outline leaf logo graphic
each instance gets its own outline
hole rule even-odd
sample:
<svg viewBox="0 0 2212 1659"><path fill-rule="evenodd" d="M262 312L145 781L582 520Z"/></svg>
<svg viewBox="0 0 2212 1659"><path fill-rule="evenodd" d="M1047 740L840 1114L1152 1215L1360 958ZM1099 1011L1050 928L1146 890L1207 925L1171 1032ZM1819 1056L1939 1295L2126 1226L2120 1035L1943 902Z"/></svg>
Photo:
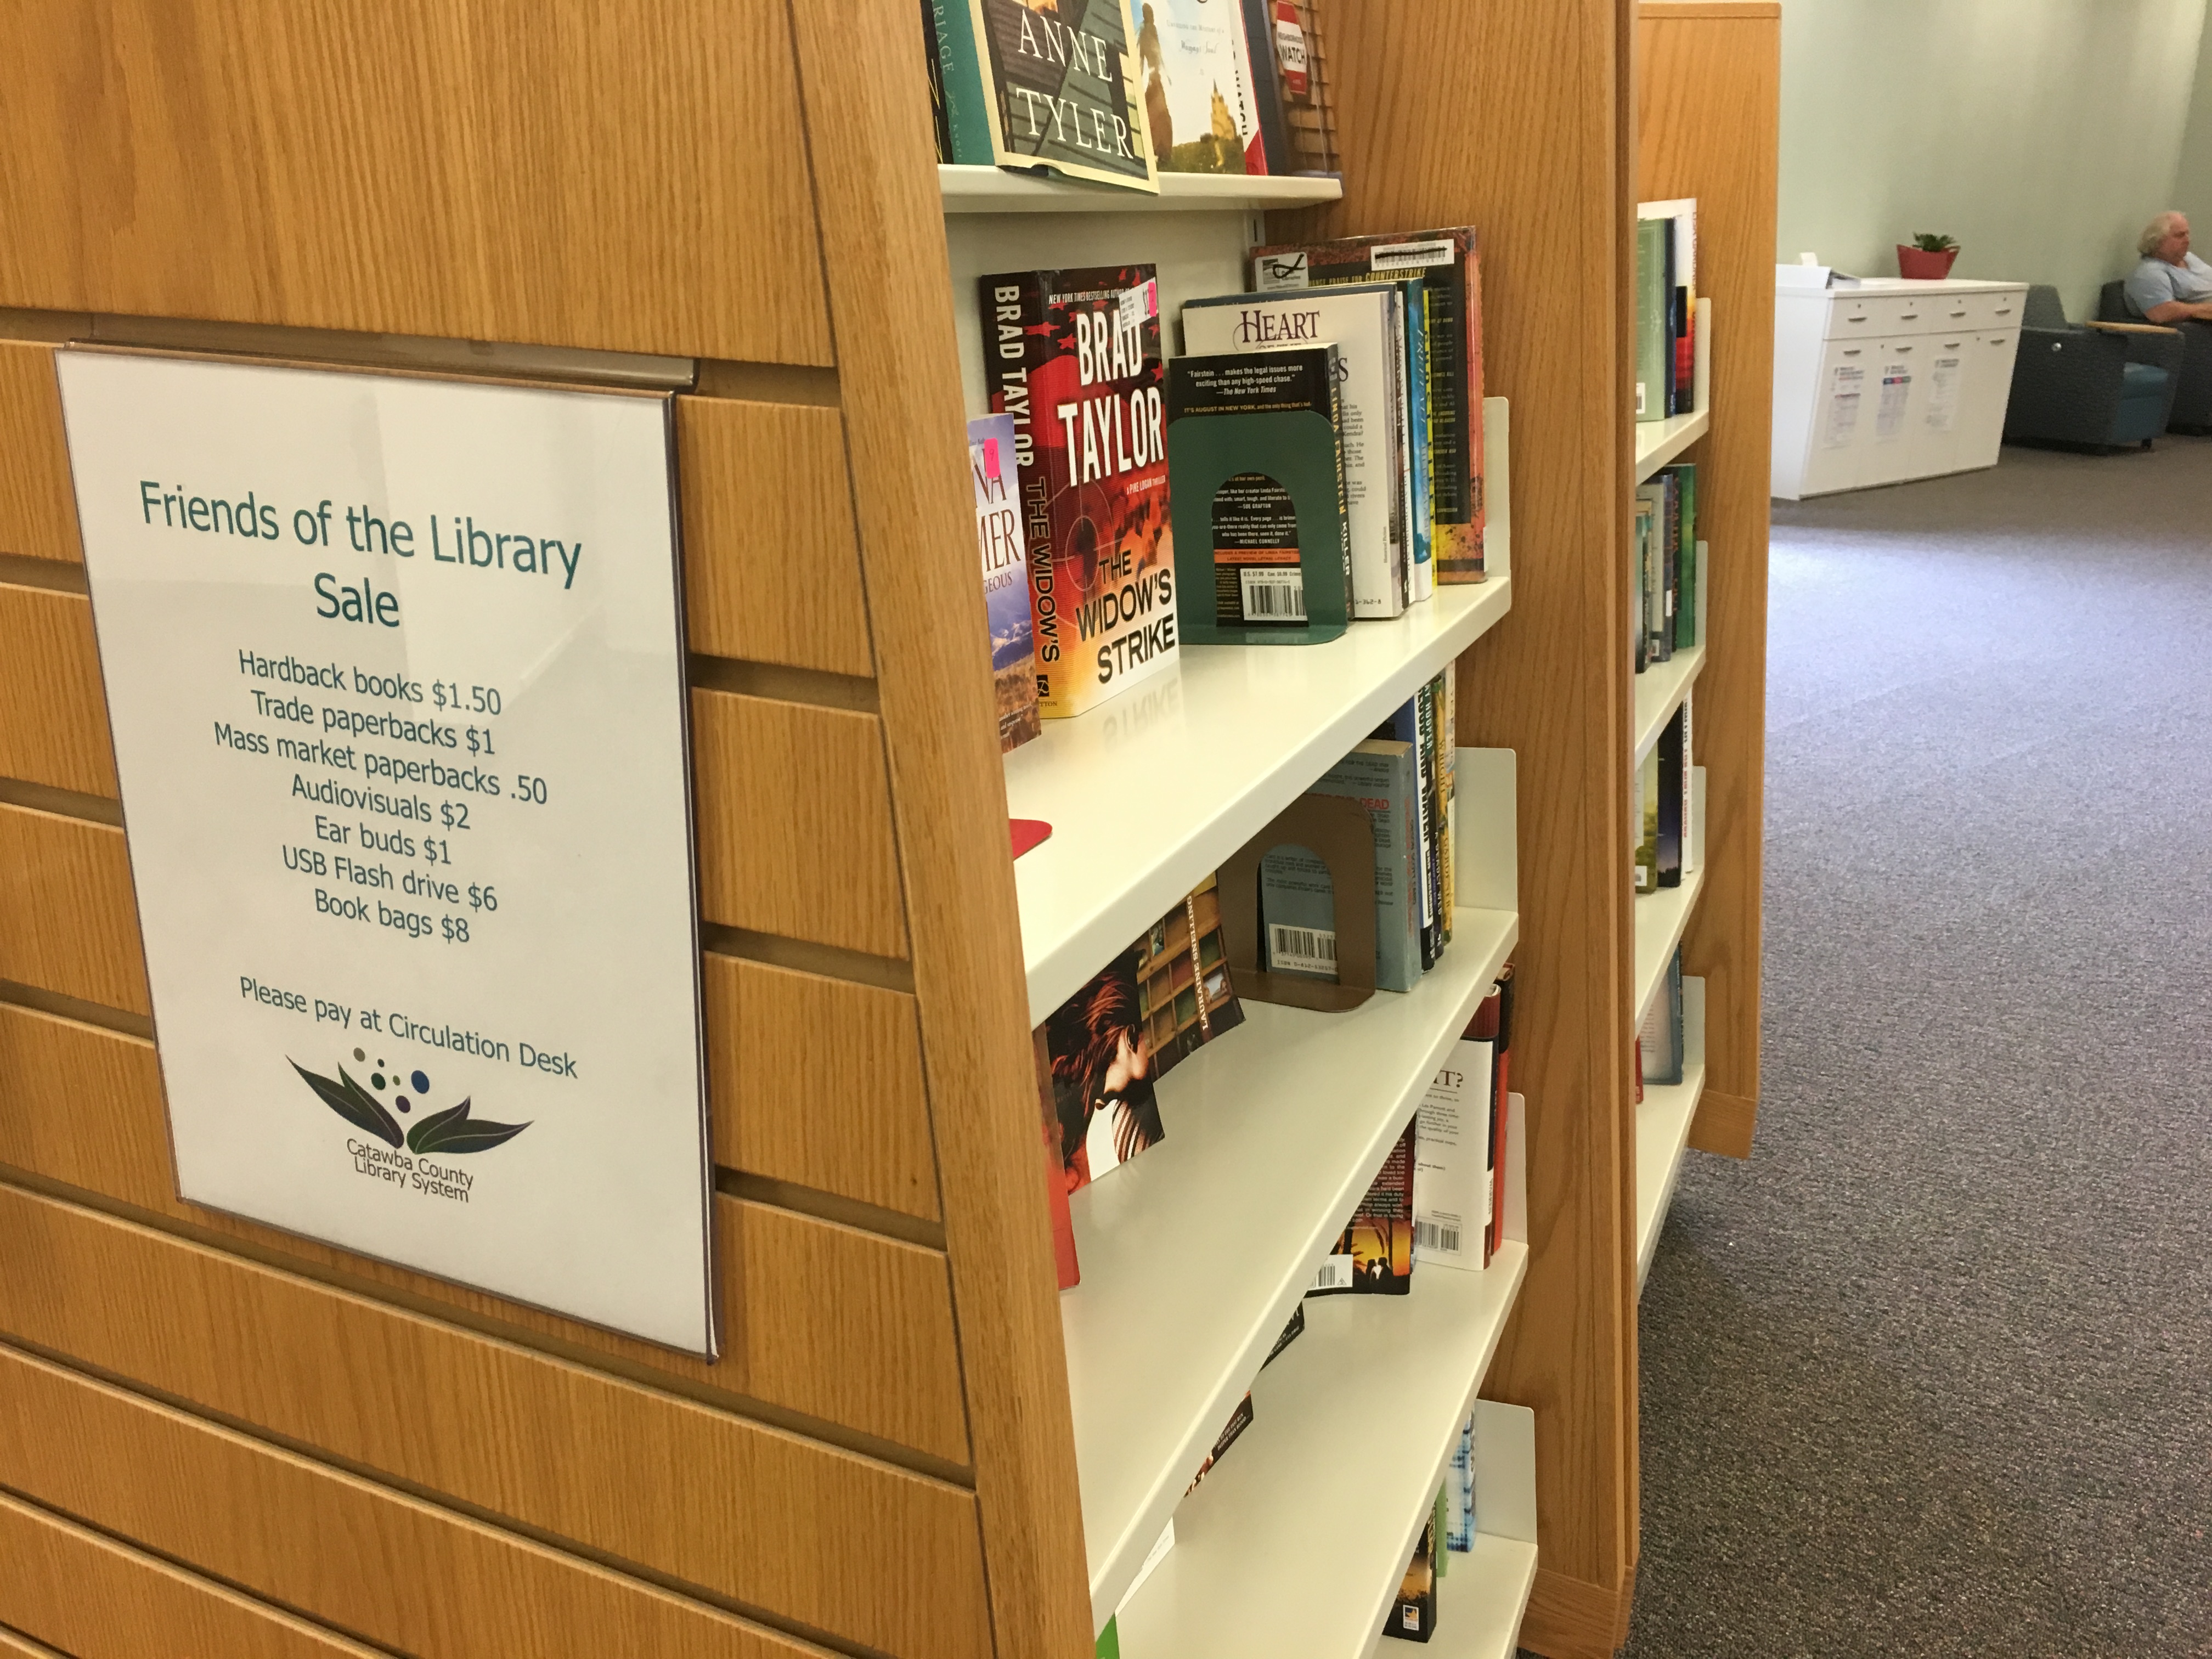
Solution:
<svg viewBox="0 0 2212 1659"><path fill-rule="evenodd" d="M395 1117L340 1066L337 1082L306 1070L295 1061L288 1061L317 1096L341 1118L395 1149L404 1147L417 1154L464 1155L501 1145L530 1127L528 1123L505 1124L470 1118L471 1100L421 1120L404 1137Z"/></svg>

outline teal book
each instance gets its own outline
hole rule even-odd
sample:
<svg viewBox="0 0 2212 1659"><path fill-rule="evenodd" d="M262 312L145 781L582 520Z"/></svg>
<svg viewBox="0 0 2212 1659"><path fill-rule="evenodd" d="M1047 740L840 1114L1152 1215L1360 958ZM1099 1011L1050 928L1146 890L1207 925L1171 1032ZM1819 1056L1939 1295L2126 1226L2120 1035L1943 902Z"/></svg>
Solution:
<svg viewBox="0 0 2212 1659"><path fill-rule="evenodd" d="M930 0L943 107L945 161L952 164L992 166L996 161L991 131L988 100L977 50L974 20L968 0Z"/></svg>
<svg viewBox="0 0 2212 1659"><path fill-rule="evenodd" d="M1695 465L1684 463L1666 469L1678 481L1678 516L1680 574L1674 629L1674 647L1679 650L1688 650L1697 644L1695 629L1699 558L1697 531Z"/></svg>
<svg viewBox="0 0 2212 1659"><path fill-rule="evenodd" d="M1359 744L1306 793L1355 799L1365 809L1375 835L1376 931L1375 982L1382 990L1410 991L1421 977L1417 883L1421 878L1417 797L1420 777L1411 743L1370 738ZM1304 848L1280 848L1262 858L1261 906L1267 971L1334 981L1338 973L1334 896L1326 865Z"/></svg>
<svg viewBox="0 0 2212 1659"><path fill-rule="evenodd" d="M1638 221L1634 293L1636 324L1635 417L1639 422L1660 421L1667 416L1667 309L1666 275L1671 224L1661 220Z"/></svg>

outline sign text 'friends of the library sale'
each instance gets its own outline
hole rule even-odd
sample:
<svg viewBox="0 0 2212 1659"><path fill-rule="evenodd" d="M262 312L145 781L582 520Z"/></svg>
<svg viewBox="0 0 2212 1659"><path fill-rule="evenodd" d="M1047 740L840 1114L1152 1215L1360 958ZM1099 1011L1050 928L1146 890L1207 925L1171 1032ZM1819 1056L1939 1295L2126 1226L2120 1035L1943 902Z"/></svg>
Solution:
<svg viewBox="0 0 2212 1659"><path fill-rule="evenodd" d="M68 349L56 356L182 1198L672 1346L711 1356L715 1346L684 668L666 398Z"/></svg>

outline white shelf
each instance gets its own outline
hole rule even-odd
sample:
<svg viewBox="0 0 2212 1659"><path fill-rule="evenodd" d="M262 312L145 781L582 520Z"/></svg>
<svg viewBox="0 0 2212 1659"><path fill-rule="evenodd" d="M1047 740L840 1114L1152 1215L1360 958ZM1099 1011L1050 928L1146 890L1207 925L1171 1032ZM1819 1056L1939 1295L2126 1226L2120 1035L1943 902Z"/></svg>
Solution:
<svg viewBox="0 0 2212 1659"><path fill-rule="evenodd" d="M1014 863L1032 1024L1041 1024L1115 952L1125 948L1444 666L1507 614L1510 580L1500 574L1480 585L1445 586L1397 619L1353 623L1341 639L1315 647L1183 646L1178 665L1076 719L1044 720L1042 735L1006 757L1009 813L1051 823L1052 837Z"/></svg>
<svg viewBox="0 0 2212 1659"><path fill-rule="evenodd" d="M1216 1470L1176 1515L1176 1545L1118 1617L1126 1659L1358 1659L1376 1650L1382 1624L1526 1269L1527 1246L1510 1241L1480 1274L1431 1265L1417 1268L1408 1296L1345 1296L1310 1304L1307 1331L1254 1385L1255 1419Z"/></svg>
<svg viewBox="0 0 2212 1659"><path fill-rule="evenodd" d="M1341 199L1342 181L1335 177L1166 174L1159 177L1159 194L1012 171L994 167L939 165L938 170L944 210L946 214L1204 211L1261 211L1299 207Z"/></svg>
<svg viewBox="0 0 2212 1659"><path fill-rule="evenodd" d="M1351 1013L1328 1015L1247 1001L1244 1024L1182 1060L1157 1088L1166 1136L1160 1144L1075 1195L1071 1206L1082 1282L1060 1298L1095 1623L1112 1613L1328 1251L1518 938L1512 914L1461 908L1449 951L1410 994L1380 993ZM1413 1312L1460 1319L1480 1310L1420 1287L1430 1280L1497 1281L1438 1267L1416 1273ZM1473 1360L1434 1334L1441 1358L1413 1367L1425 1376L1455 1366L1459 1399L1472 1392ZM1311 1323L1340 1318L1340 1297L1309 1309L1310 1329L1267 1376L1315 1343ZM1396 1316L1408 1312L1406 1298L1357 1297ZM1380 1352L1361 1361L1362 1378L1383 1374ZM1187 1558L1181 1516L1170 1565ZM1178 1654L1215 1650L1172 1644L1150 1651ZM1244 1463L1255 1429L1239 1441L1233 1458ZM1255 1447L1248 1462L1261 1465L1272 1455Z"/></svg>
<svg viewBox="0 0 2212 1659"><path fill-rule="evenodd" d="M1446 1573L1437 1584L1436 1631L1421 1653L1428 1659L1514 1659L1518 1633L1535 1577L1539 1553L1534 1543L1477 1532L1470 1553L1451 1556ZM1411 1654L1417 1644L1394 1642L1378 1644L1376 1652L1387 1659L1397 1659L1401 1650Z"/></svg>
<svg viewBox="0 0 2212 1659"><path fill-rule="evenodd" d="M1668 962L1680 942L1704 883L1703 867L1685 872L1680 885L1637 896L1633 901L1635 939L1633 1015L1639 1025L1664 977Z"/></svg>
<svg viewBox="0 0 2212 1659"><path fill-rule="evenodd" d="M1639 1292L1648 1276L1674 1191L1691 1127L1705 1080L1705 981L1686 975L1684 981L1684 1064L1681 1085L1645 1085L1644 1099L1637 1109L1637 1200L1638 1279Z"/></svg>
<svg viewBox="0 0 2212 1659"><path fill-rule="evenodd" d="M1635 422L1636 481L1641 484L1707 433L1710 426L1710 410L1701 410L1690 415L1670 417L1658 422Z"/></svg>
<svg viewBox="0 0 2212 1659"><path fill-rule="evenodd" d="M1704 666L1707 652L1702 644L1685 651L1679 648L1668 661L1650 663L1643 673L1633 676L1636 742L1633 758L1638 766L1652 749L1663 728L1683 701Z"/></svg>

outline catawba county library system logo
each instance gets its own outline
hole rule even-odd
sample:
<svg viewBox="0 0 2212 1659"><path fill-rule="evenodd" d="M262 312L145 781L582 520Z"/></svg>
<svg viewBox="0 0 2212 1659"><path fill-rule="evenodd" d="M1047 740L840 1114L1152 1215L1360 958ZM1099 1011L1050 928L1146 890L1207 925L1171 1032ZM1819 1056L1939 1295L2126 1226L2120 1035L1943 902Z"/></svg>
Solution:
<svg viewBox="0 0 2212 1659"><path fill-rule="evenodd" d="M471 1118L471 1099L421 1118L404 1133L392 1109L409 1115L430 1091L430 1079L420 1069L404 1078L395 1070L388 1082L380 1058L366 1089L340 1064L336 1080L313 1073L287 1059L316 1096L341 1118L392 1150L349 1141L357 1170L380 1178L466 1202L474 1177L465 1172L410 1161L401 1152L422 1158L472 1154L498 1146L530 1127L529 1123L501 1123ZM365 1063L366 1052L356 1048L354 1059ZM392 1096L391 1108L379 1097L388 1091Z"/></svg>

